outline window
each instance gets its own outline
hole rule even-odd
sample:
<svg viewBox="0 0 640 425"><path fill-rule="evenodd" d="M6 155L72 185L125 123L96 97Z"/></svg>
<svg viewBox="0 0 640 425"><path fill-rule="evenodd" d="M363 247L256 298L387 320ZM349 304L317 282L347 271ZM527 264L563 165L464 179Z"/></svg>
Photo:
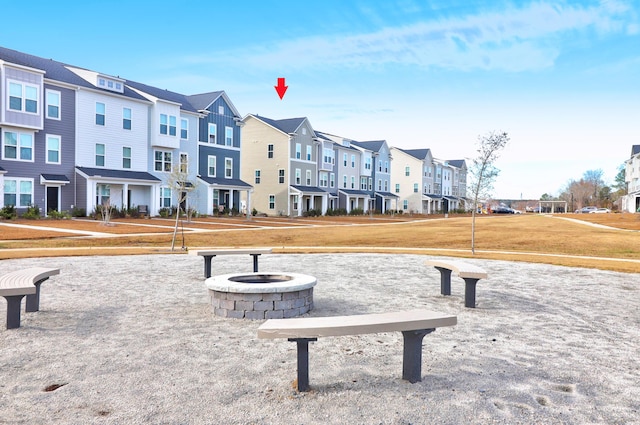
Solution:
<svg viewBox="0 0 640 425"><path fill-rule="evenodd" d="M231 158L225 158L225 178L232 178L233 174L233 159Z"/></svg>
<svg viewBox="0 0 640 425"><path fill-rule="evenodd" d="M369 157L367 157L365 161L365 169L367 170L371 170L372 165L371 162L371 158Z"/></svg>
<svg viewBox="0 0 640 425"><path fill-rule="evenodd" d="M96 102L96 110L95 121L96 125L100 125L104 127L105 123L106 108L104 103Z"/></svg>
<svg viewBox="0 0 640 425"><path fill-rule="evenodd" d="M323 149L323 162L328 164L332 164L334 162L333 159L334 154L332 149L328 149L327 148Z"/></svg>
<svg viewBox="0 0 640 425"><path fill-rule="evenodd" d="M382 190L382 180L380 179L379 178L377 186L377 190L380 191Z"/></svg>
<svg viewBox="0 0 640 425"><path fill-rule="evenodd" d="M216 137L217 129L216 124L212 123L209 123L208 126L208 139L209 143L215 143L216 141Z"/></svg>
<svg viewBox="0 0 640 425"><path fill-rule="evenodd" d="M96 188L97 189L96 198L96 203L99 205L106 205L111 202L110 201L110 185L106 184L98 184Z"/></svg>
<svg viewBox="0 0 640 425"><path fill-rule="evenodd" d="M9 109L16 111L34 113L38 113L38 93L39 89L37 86L16 82L9 82Z"/></svg>
<svg viewBox="0 0 640 425"><path fill-rule="evenodd" d="M396 193L400 193L400 184L395 184L395 191Z"/></svg>
<svg viewBox="0 0 640 425"><path fill-rule="evenodd" d="M408 210L408 200L404 200L403 203L403 210Z"/></svg>
<svg viewBox="0 0 640 425"><path fill-rule="evenodd" d="M367 188L367 178L365 177L360 177L360 189L362 190L366 190Z"/></svg>
<svg viewBox="0 0 640 425"><path fill-rule="evenodd" d="M387 173L389 168L389 162L387 161L385 161L385 173Z"/></svg>
<svg viewBox="0 0 640 425"><path fill-rule="evenodd" d="M353 176L351 176L351 189L355 189L355 177Z"/></svg>
<svg viewBox="0 0 640 425"><path fill-rule="evenodd" d="M46 163L60 164L60 150L61 140L60 136L47 135L46 140Z"/></svg>
<svg viewBox="0 0 640 425"><path fill-rule="evenodd" d="M369 177L368 180L368 189L370 192L373 188L373 181L371 177Z"/></svg>
<svg viewBox="0 0 640 425"><path fill-rule="evenodd" d="M351 155L351 167L354 168L355 168L355 155Z"/></svg>
<svg viewBox="0 0 640 425"><path fill-rule="evenodd" d="M268 158L273 158L274 156L274 146L273 144L269 144L268 147Z"/></svg>
<svg viewBox="0 0 640 425"><path fill-rule="evenodd" d="M129 108L123 108L123 129L127 130L131 130L132 118L132 110Z"/></svg>
<svg viewBox="0 0 640 425"><path fill-rule="evenodd" d="M279 169L278 172L278 183L280 184L284 184L285 182L285 170L283 169Z"/></svg>
<svg viewBox="0 0 640 425"><path fill-rule="evenodd" d="M330 188L334 188L335 186L335 175L334 173L330 173Z"/></svg>
<svg viewBox="0 0 640 425"><path fill-rule="evenodd" d="M405 168L405 176L410 176L410 168L411 167L407 166Z"/></svg>
<svg viewBox="0 0 640 425"><path fill-rule="evenodd" d="M154 153L154 170L161 172L171 172L172 162L172 153L168 151L164 151L156 150Z"/></svg>
<svg viewBox="0 0 640 425"><path fill-rule="evenodd" d="M269 209L273 210L274 208L275 210L275 195L269 195Z"/></svg>
<svg viewBox="0 0 640 425"><path fill-rule="evenodd" d="M255 184L260 184L261 172L261 170L257 169L256 169L254 173L255 176L254 179Z"/></svg>
<svg viewBox="0 0 640 425"><path fill-rule="evenodd" d="M307 146L306 149L306 158L309 162L312 158L312 148L311 146Z"/></svg>
<svg viewBox="0 0 640 425"><path fill-rule="evenodd" d="M160 188L160 207L163 208L170 208L171 206L171 189L167 187L164 187Z"/></svg>
<svg viewBox="0 0 640 425"><path fill-rule="evenodd" d="M419 187L418 183L414 183L414 185L413 189L414 193L418 193L419 189Z"/></svg>
<svg viewBox="0 0 640 425"><path fill-rule="evenodd" d="M301 183L301 170L299 169L295 169L295 183L296 185L300 185Z"/></svg>
<svg viewBox="0 0 640 425"><path fill-rule="evenodd" d="M311 170L306 170L306 186L311 186Z"/></svg>
<svg viewBox="0 0 640 425"><path fill-rule="evenodd" d="M320 172L322 173L319 173L319 183L320 187L327 187L328 185L328 173L324 172Z"/></svg>
<svg viewBox="0 0 640 425"><path fill-rule="evenodd" d="M219 105L218 108L218 113L219 115L223 115L225 114L225 110L223 105Z"/></svg>
<svg viewBox="0 0 640 425"><path fill-rule="evenodd" d="M231 127L225 127L225 145L228 146L233 146L233 128Z"/></svg>
<svg viewBox="0 0 640 425"><path fill-rule="evenodd" d="M385 192L388 191L388 185L389 183L386 179L384 182L384 190Z"/></svg>
<svg viewBox="0 0 640 425"><path fill-rule="evenodd" d="M188 174L188 154L186 153L180 153L180 160L179 165L180 173Z"/></svg>
<svg viewBox="0 0 640 425"><path fill-rule="evenodd" d="M4 179L4 206L11 205L17 207L27 207L33 204L33 180L29 179Z"/></svg>
<svg viewBox="0 0 640 425"><path fill-rule="evenodd" d="M50 119L60 119L60 115L61 97L60 92L56 91L48 90L46 92L46 117Z"/></svg>
<svg viewBox="0 0 640 425"><path fill-rule="evenodd" d="M123 169L130 169L131 167L131 147L123 147L122 156L123 160L122 165Z"/></svg>
<svg viewBox="0 0 640 425"><path fill-rule="evenodd" d="M211 177L216 177L216 156L210 156L212 155L208 156L208 176Z"/></svg>
<svg viewBox="0 0 640 425"><path fill-rule="evenodd" d="M297 159L301 159L301 145L300 143L296 143L295 148L295 158Z"/></svg>
<svg viewBox="0 0 640 425"><path fill-rule="evenodd" d="M343 164L346 168L347 164L347 157L348 157L346 153L344 153L343 156Z"/></svg>
<svg viewBox="0 0 640 425"><path fill-rule="evenodd" d="M11 159L25 161L33 161L33 134L26 133L6 132L4 133L3 154L3 159Z"/></svg>
<svg viewBox="0 0 640 425"><path fill-rule="evenodd" d="M298 195L294 195L293 198L293 208L294 210L298 210L299 198L299 196Z"/></svg>
<svg viewBox="0 0 640 425"><path fill-rule="evenodd" d="M180 135L181 139L188 139L188 120L186 119L181 119L181 126Z"/></svg>
<svg viewBox="0 0 640 425"><path fill-rule="evenodd" d="M306 128L303 127L302 130L302 134L305 135L307 134Z"/></svg>
<svg viewBox="0 0 640 425"><path fill-rule="evenodd" d="M347 177L345 174L343 177L343 188L347 188Z"/></svg>
<svg viewBox="0 0 640 425"><path fill-rule="evenodd" d="M95 145L95 165L100 167L104 167L105 165L105 145L103 144L99 144L99 143Z"/></svg>
<svg viewBox="0 0 640 425"><path fill-rule="evenodd" d="M172 136L176 136L177 134L177 120L176 116L169 116L169 135Z"/></svg>

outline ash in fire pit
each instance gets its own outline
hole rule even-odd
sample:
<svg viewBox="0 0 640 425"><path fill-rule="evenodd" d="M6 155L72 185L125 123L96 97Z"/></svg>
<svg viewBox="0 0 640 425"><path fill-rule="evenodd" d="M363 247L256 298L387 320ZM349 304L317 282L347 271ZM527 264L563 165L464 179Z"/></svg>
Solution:
<svg viewBox="0 0 640 425"><path fill-rule="evenodd" d="M205 283L209 291L214 314L222 317L243 318L257 320L275 318L285 318L298 316L309 312L313 307L313 288L317 282L315 277L302 274L277 272L255 272L250 273L218 275L207 279Z"/></svg>

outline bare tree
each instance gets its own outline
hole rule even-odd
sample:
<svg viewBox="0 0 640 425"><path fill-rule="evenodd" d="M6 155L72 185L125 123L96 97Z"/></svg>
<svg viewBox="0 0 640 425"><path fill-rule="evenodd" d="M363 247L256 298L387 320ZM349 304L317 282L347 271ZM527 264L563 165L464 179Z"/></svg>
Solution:
<svg viewBox="0 0 640 425"><path fill-rule="evenodd" d="M474 199L472 213L471 252L475 255L475 221L478 202L480 197L488 197L493 189L493 183L499 174L499 170L493 165L499 156L500 152L506 145L510 139L506 132L496 132L494 131L478 137L478 156L474 158L470 172L472 195Z"/></svg>
<svg viewBox="0 0 640 425"><path fill-rule="evenodd" d="M178 227L183 204L185 204L188 198L190 193L195 191L197 182L193 182L189 181L188 168L188 162L181 162L178 164L173 166L172 170L167 179L167 185L175 196L177 203L175 223L171 246L171 250L174 250Z"/></svg>

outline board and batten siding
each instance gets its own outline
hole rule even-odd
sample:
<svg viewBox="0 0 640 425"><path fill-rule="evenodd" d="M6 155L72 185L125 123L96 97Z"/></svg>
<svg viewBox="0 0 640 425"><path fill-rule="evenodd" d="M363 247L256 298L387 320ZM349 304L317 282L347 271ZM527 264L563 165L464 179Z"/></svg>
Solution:
<svg viewBox="0 0 640 425"><path fill-rule="evenodd" d="M130 171L148 171L148 116L149 106L145 103L133 101L122 96L108 95L86 90L79 90L77 97L77 116L76 165L86 167L96 167L95 156L95 147L97 143L105 144L105 164L103 168L121 170L123 169L122 157L123 147L131 147L131 166ZM105 126L97 125L95 119L97 101L105 104ZM132 109L132 130L123 130L123 111L124 107Z"/></svg>

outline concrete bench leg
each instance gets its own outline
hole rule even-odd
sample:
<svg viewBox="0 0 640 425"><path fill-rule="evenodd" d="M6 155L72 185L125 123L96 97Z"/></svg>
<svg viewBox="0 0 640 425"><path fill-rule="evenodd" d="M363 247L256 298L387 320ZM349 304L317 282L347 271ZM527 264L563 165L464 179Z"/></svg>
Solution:
<svg viewBox="0 0 640 425"><path fill-rule="evenodd" d="M258 272L258 256L262 255L260 254L251 254L253 257L253 273Z"/></svg>
<svg viewBox="0 0 640 425"><path fill-rule="evenodd" d="M452 271L448 269L440 267L435 267L436 269L440 271L441 277L441 294L444 295L451 295L451 275Z"/></svg>
<svg viewBox="0 0 640 425"><path fill-rule="evenodd" d="M422 349L422 341L425 335L426 335L436 330L434 329L422 329L424 330L404 331L402 332L404 340L403 357L403 366L402 379L409 381L411 383L415 383L421 381Z"/></svg>
<svg viewBox="0 0 640 425"><path fill-rule="evenodd" d="M463 278L465 282L465 307L471 308L475 308L476 290L476 284L479 279L473 278Z"/></svg>
<svg viewBox="0 0 640 425"><path fill-rule="evenodd" d="M309 391L309 366L308 343L311 341L317 341L317 338L288 338L289 341L297 343L297 387L298 391L303 392Z"/></svg>
<svg viewBox="0 0 640 425"><path fill-rule="evenodd" d="M35 283L34 284L36 288L36 293L27 295L26 300L26 312L35 312L39 311L40 287L43 282L48 279L48 277Z"/></svg>
<svg viewBox="0 0 640 425"><path fill-rule="evenodd" d="M211 270L212 258L216 256L214 255L207 255L202 257L204 257L204 274L205 278L207 278L211 277Z"/></svg>
<svg viewBox="0 0 640 425"><path fill-rule="evenodd" d="M11 329L20 328L20 311L22 298L26 295L14 295L12 296L4 296L7 302L7 319L6 328Z"/></svg>

